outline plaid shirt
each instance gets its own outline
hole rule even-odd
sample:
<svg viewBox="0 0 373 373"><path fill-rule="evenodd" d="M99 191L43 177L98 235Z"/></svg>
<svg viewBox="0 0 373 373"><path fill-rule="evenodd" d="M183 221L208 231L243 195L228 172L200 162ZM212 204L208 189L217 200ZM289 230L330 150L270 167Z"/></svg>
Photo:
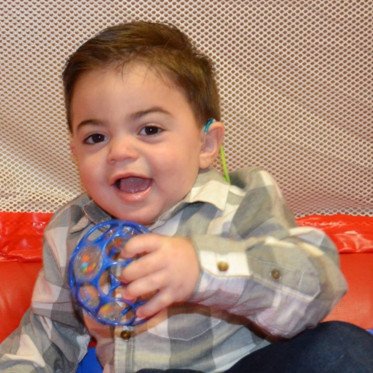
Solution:
<svg viewBox="0 0 373 373"><path fill-rule="evenodd" d="M191 238L200 261L201 277L189 303L169 308L144 324L124 332L123 327L110 328L97 323L85 315L79 317L72 302L66 274L69 257L82 235L95 224L111 218L84 194L72 201L57 212L45 231L44 266L35 286L31 308L24 317L20 326L0 347L0 371L4 373L51 372L73 372L85 354L91 335L97 338L97 352L105 372L134 372L143 368L188 368L207 372L224 371L246 355L269 344L264 335L291 337L308 327L312 327L322 319L345 292L346 283L339 269L338 256L334 246L322 231L296 226L292 214L288 211L277 185L267 172L256 169L235 171L231 176L232 185L228 185L216 171L201 173L189 194L175 206L160 217L150 229L154 233L185 236Z"/></svg>

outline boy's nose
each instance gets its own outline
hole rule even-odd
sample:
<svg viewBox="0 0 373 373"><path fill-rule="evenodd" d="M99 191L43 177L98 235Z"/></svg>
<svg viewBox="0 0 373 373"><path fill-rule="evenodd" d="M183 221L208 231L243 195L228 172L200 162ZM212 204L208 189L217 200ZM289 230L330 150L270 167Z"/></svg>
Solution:
<svg viewBox="0 0 373 373"><path fill-rule="evenodd" d="M134 143L133 139L127 138L119 138L117 139L112 139L109 146L108 159L109 162L118 162L126 160L135 159L138 157L138 151Z"/></svg>

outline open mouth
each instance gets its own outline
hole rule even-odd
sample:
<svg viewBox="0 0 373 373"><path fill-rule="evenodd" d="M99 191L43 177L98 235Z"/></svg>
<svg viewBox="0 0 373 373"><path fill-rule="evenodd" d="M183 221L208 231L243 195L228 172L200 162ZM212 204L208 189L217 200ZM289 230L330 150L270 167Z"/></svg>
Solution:
<svg viewBox="0 0 373 373"><path fill-rule="evenodd" d="M132 194L134 194L142 192L146 190L151 186L152 182L152 180L148 178L136 177L128 177L119 179L115 182L115 186L122 192Z"/></svg>

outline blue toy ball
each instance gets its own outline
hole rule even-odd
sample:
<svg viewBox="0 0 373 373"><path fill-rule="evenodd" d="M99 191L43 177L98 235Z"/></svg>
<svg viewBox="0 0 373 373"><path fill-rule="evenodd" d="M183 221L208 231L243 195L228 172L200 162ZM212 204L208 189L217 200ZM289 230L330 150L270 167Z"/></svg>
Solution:
<svg viewBox="0 0 373 373"><path fill-rule="evenodd" d="M115 326L134 326L144 321L136 317L136 309L145 302L140 300L132 301L124 299L121 295L121 290L126 286L118 278L120 271L134 259L119 259L119 254L129 239L135 235L149 232L146 228L138 224L126 221L110 220L96 225L88 231L75 248L70 259L68 271L69 283L74 299L91 317L104 324Z"/></svg>

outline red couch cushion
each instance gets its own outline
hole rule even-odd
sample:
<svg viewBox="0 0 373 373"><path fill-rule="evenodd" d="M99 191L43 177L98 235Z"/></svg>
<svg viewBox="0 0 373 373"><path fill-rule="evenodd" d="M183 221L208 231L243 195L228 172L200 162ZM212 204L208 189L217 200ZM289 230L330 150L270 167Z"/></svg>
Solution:
<svg viewBox="0 0 373 373"><path fill-rule="evenodd" d="M365 329L373 329L373 254L369 253L360 253L356 254L346 254L340 255L341 267L348 283L349 289L347 293L327 317L326 320L340 320L350 322L359 326Z"/></svg>
<svg viewBox="0 0 373 373"><path fill-rule="evenodd" d="M340 320L350 322L366 329L373 329L373 217L365 216L337 215L328 216L318 215L308 216L298 219L298 224L318 228L326 232L336 245L340 254L341 268L345 276L348 283L348 292L336 306L327 317L326 320Z"/></svg>
<svg viewBox="0 0 373 373"><path fill-rule="evenodd" d="M334 215L313 215L307 216L297 219L298 225L311 226L321 229L326 232L336 245L340 253L353 253L368 252L373 253L373 216L356 216L350 215L336 214Z"/></svg>
<svg viewBox="0 0 373 373"><path fill-rule="evenodd" d="M41 261L42 239L44 230L51 217L52 213L38 213L16 212L0 212L0 261L9 261L32 262Z"/></svg>

